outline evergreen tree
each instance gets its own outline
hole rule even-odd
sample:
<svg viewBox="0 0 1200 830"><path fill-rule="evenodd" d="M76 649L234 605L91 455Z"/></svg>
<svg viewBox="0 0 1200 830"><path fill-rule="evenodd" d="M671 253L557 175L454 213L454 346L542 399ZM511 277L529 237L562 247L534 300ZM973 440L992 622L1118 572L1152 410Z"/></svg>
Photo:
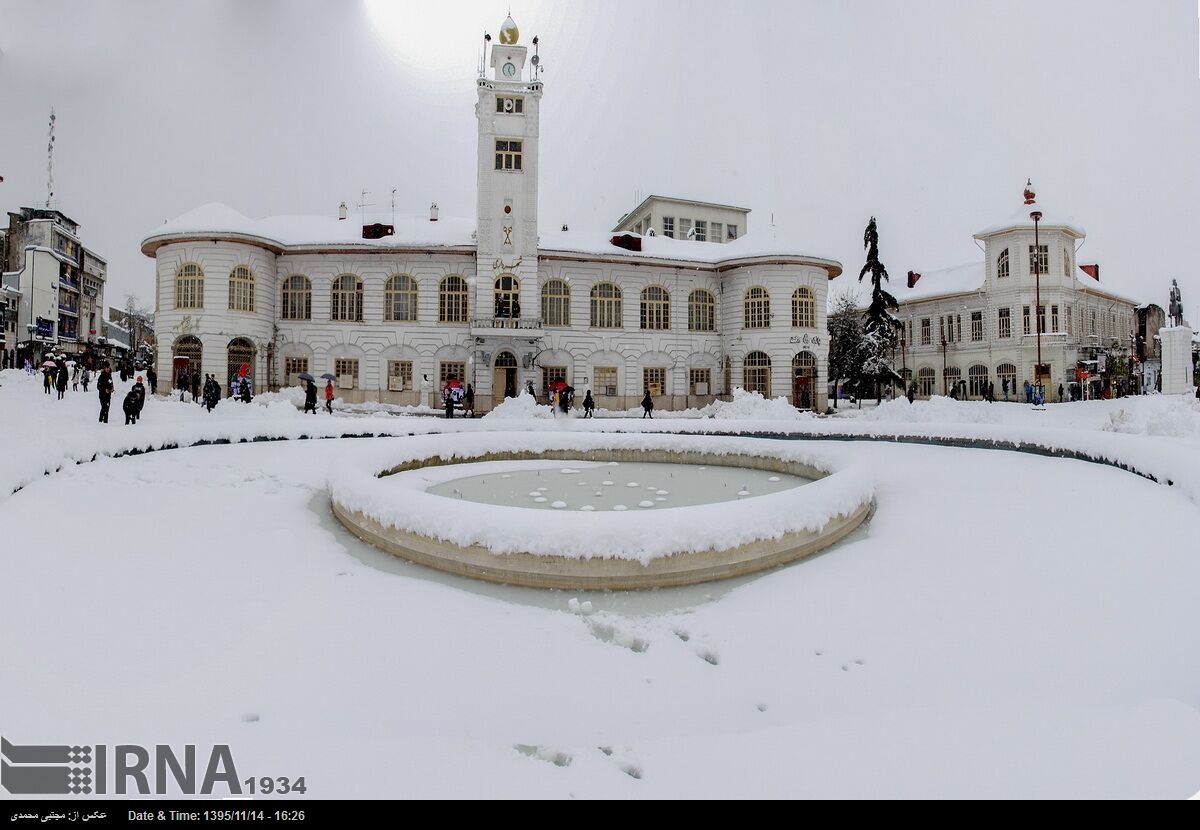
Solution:
<svg viewBox="0 0 1200 830"><path fill-rule="evenodd" d="M875 218L872 216L864 234L864 247L867 251L866 261L860 272L859 281L869 274L872 287L871 302L866 313L863 328L863 374L873 382L877 402L881 399L883 384L902 384L903 380L891 364L902 323L891 312L898 310L897 300L882 286L889 278L886 268L879 259L878 232Z"/></svg>
<svg viewBox="0 0 1200 830"><path fill-rule="evenodd" d="M829 340L828 373L834 389L834 408L838 407L838 388L843 383L847 383L854 390L863 376L864 338L861 321L862 315L858 308L857 296L850 290L835 296L827 321Z"/></svg>

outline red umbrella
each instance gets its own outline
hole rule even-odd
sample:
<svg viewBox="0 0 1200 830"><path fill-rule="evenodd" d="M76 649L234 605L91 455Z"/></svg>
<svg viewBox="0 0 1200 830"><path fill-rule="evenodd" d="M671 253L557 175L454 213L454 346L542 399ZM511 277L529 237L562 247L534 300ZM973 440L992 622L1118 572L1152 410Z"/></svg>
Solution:
<svg viewBox="0 0 1200 830"><path fill-rule="evenodd" d="M550 384L549 389L552 391L562 391L567 385L564 380L556 380Z"/></svg>
<svg viewBox="0 0 1200 830"><path fill-rule="evenodd" d="M238 374L239 377L244 378L248 373L250 368L248 363L244 363L239 367Z"/></svg>
<svg viewBox="0 0 1200 830"><path fill-rule="evenodd" d="M447 385L451 388L457 388L461 387L461 382L456 378L450 378Z"/></svg>

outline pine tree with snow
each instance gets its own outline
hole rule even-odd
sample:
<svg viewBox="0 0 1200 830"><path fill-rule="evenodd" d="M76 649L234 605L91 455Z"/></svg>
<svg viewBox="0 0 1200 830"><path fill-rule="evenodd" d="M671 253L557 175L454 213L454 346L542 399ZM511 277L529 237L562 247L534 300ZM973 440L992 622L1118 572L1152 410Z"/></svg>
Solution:
<svg viewBox="0 0 1200 830"><path fill-rule="evenodd" d="M903 380L891 364L902 324L891 312L898 310L897 300L882 286L889 278L886 268L880 260L876 219L872 216L864 234L864 247L867 251L866 261L860 272L859 281L869 274L872 287L871 302L866 313L863 328L863 374L873 382L877 403L881 400L883 384L903 384Z"/></svg>
<svg viewBox="0 0 1200 830"><path fill-rule="evenodd" d="M834 408L838 407L838 390L843 383L848 384L851 389L855 389L863 377L864 349L864 338L861 313L858 308L857 295L849 290L835 297L827 321L829 340L828 373L834 389Z"/></svg>

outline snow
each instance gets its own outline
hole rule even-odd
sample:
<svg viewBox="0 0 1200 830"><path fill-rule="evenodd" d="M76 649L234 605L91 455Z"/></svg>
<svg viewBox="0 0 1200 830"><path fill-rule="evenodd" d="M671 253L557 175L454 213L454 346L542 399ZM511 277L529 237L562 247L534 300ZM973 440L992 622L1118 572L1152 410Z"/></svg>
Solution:
<svg viewBox="0 0 1200 830"><path fill-rule="evenodd" d="M493 420L497 421L510 420L542 419L554 418L555 414L551 406L537 403L534 397L523 389L516 398L508 398L484 416L484 420Z"/></svg>
<svg viewBox="0 0 1200 830"><path fill-rule="evenodd" d="M1047 207L1045 201L1039 196L1036 204L1031 205L1021 204L1005 219L988 226L974 234L975 238L981 238L1015 229L1034 230L1035 224L1030 214L1034 211L1039 211L1043 214L1037 225L1043 230L1063 228L1080 237L1086 237L1086 232L1076 221L1074 217L1067 214L1053 206Z"/></svg>
<svg viewBox="0 0 1200 830"><path fill-rule="evenodd" d="M901 303L974 292L979 291L983 288L985 280L985 266L983 262L973 262L943 269L919 272L923 275L912 288L907 287L907 275L894 276L887 285L888 291Z"/></svg>

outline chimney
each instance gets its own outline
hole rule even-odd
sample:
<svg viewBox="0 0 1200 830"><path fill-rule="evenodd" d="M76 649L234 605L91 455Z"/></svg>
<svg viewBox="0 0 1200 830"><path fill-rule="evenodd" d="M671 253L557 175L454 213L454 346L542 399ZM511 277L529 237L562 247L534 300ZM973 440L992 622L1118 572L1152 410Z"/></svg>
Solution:
<svg viewBox="0 0 1200 830"><path fill-rule="evenodd" d="M435 202L431 204L430 211L430 222L437 222L438 220L439 211L438 204Z"/></svg>
<svg viewBox="0 0 1200 830"><path fill-rule="evenodd" d="M630 233L622 233L612 237L610 241L612 245L629 251L640 252L642 249L642 241L641 237Z"/></svg>
<svg viewBox="0 0 1200 830"><path fill-rule="evenodd" d="M922 275L921 274L910 270L907 275L907 287L911 289L915 287Z"/></svg>
<svg viewBox="0 0 1200 830"><path fill-rule="evenodd" d="M1081 269L1098 282L1100 281L1100 266L1097 264L1088 264L1079 266Z"/></svg>
<svg viewBox="0 0 1200 830"><path fill-rule="evenodd" d="M348 215L348 209L346 203L343 201L340 205L338 211L338 216L339 220L346 220Z"/></svg>

